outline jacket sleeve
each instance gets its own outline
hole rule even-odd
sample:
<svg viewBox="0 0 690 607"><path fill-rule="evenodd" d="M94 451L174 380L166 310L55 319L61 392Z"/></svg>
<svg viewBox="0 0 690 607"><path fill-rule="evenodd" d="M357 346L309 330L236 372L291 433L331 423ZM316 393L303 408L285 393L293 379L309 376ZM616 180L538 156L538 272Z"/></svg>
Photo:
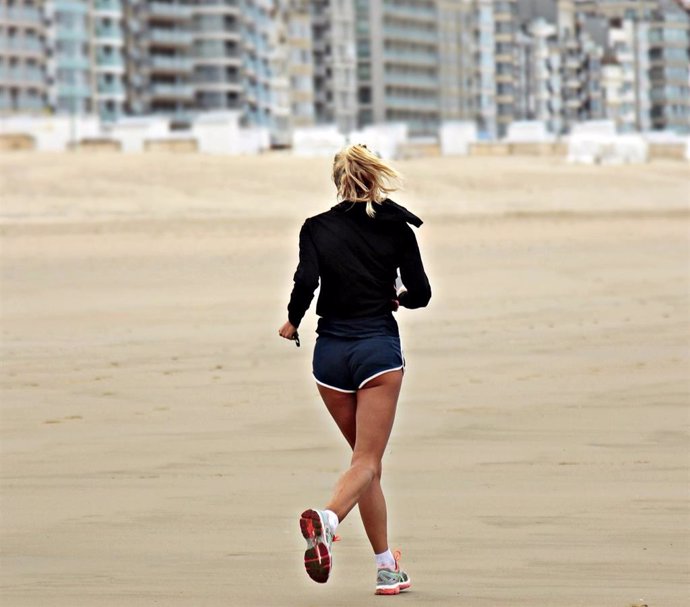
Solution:
<svg viewBox="0 0 690 607"><path fill-rule="evenodd" d="M400 262L400 276L406 291L400 294L399 299L400 306L412 309L426 306L431 298L431 288L423 266L421 256L414 232L409 226L405 223L402 238L402 254Z"/></svg>
<svg viewBox="0 0 690 607"><path fill-rule="evenodd" d="M293 326L298 327L312 300L319 283L319 272L317 252L311 234L307 219L301 228L299 236L299 262L293 279L294 283L288 306L288 319Z"/></svg>

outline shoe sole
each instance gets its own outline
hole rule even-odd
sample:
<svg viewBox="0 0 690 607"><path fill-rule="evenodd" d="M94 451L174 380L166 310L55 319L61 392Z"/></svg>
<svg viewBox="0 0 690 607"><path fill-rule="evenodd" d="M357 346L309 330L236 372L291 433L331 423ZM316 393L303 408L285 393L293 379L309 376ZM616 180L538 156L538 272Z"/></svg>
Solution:
<svg viewBox="0 0 690 607"><path fill-rule="evenodd" d="M330 574L332 561L330 551L327 545L324 541L323 528L323 522L318 512L309 508L301 514L300 521L300 528L303 536L307 542L308 547L304 554L304 564L306 572L311 579L318 583L326 583Z"/></svg>
<svg viewBox="0 0 690 607"><path fill-rule="evenodd" d="M377 588L375 594L378 595L396 595L403 591L407 590L411 586L411 582L410 581L393 586L390 586Z"/></svg>

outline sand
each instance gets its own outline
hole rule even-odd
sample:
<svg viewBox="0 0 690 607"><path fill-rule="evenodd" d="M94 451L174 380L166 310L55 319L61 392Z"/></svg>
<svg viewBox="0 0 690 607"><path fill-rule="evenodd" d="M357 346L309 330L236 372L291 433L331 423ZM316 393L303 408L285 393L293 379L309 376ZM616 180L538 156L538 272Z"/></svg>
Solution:
<svg viewBox="0 0 690 607"><path fill-rule="evenodd" d="M278 338L296 261L297 234L303 218L333 204L327 160L300 160L277 154L261 158L225 159L192 155L43 154L0 155L2 287L2 606L263 605L350 607L399 600L408 605L625 607L642 598L652 607L685 607L689 595L688 470L689 325L688 170L682 163L656 163L640 167L575 167L545 159L454 159L401 161L408 188L396 198L426 219L418 234L434 293L428 309L398 314L408 366L394 431L384 462L392 547L400 547L414 586L404 599L373 597L375 570L356 511L341 525L332 579L324 586L313 584L304 573L297 517L304 507L323 504L349 454L322 406L309 374L315 317L311 311L301 329L302 349Z"/></svg>

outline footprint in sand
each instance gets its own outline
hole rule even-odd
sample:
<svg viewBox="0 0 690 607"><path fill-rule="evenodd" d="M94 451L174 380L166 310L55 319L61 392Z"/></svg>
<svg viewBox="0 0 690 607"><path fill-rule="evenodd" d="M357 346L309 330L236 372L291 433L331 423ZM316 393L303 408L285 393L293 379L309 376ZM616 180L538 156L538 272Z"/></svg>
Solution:
<svg viewBox="0 0 690 607"><path fill-rule="evenodd" d="M62 420L52 419L48 419L50 420L46 420L42 423L47 424L57 424L62 423Z"/></svg>
<svg viewBox="0 0 690 607"><path fill-rule="evenodd" d="M69 420L80 420L84 418L80 415L72 415L70 416L66 416L62 419Z"/></svg>

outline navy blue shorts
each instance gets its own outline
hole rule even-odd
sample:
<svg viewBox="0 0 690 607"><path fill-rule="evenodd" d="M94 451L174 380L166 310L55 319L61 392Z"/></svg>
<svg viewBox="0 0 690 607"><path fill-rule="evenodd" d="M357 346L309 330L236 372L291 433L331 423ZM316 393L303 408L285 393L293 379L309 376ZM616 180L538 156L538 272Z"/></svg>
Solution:
<svg viewBox="0 0 690 607"><path fill-rule="evenodd" d="M314 378L318 384L342 392L352 393L361 388L370 380L389 371L404 369L405 363L399 336L380 335L358 338L337 337L329 335L318 335L315 346L312 365Z"/></svg>

